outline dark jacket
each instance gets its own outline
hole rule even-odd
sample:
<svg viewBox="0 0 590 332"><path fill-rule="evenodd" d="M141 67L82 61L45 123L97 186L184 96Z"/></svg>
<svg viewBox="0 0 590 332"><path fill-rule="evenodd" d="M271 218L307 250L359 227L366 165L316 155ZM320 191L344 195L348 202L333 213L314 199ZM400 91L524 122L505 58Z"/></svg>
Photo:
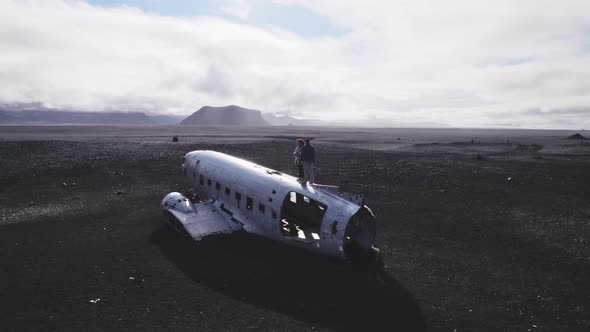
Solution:
<svg viewBox="0 0 590 332"><path fill-rule="evenodd" d="M300 161L305 162L315 162L315 149L313 145L309 144L306 144L302 147Z"/></svg>

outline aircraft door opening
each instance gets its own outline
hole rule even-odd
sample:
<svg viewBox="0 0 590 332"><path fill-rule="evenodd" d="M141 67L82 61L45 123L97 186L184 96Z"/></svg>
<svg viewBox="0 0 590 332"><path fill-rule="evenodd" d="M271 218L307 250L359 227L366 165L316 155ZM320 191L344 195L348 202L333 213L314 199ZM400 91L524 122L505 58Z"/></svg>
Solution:
<svg viewBox="0 0 590 332"><path fill-rule="evenodd" d="M285 198L281 210L281 231L284 236L298 238L304 240L319 240L319 237L322 221L327 209L326 205L301 194L294 192L290 192Z"/></svg>

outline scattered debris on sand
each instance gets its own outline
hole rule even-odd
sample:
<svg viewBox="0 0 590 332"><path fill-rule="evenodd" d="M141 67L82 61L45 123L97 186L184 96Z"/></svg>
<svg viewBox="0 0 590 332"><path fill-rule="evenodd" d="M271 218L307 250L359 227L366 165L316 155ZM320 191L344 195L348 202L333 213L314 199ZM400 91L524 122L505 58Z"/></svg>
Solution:
<svg viewBox="0 0 590 332"><path fill-rule="evenodd" d="M119 190L115 192L115 195L123 195L124 193L124 191L123 190Z"/></svg>
<svg viewBox="0 0 590 332"><path fill-rule="evenodd" d="M201 201L199 197L194 191L191 187L190 190L189 188L185 194L185 195L191 202L196 203L201 202Z"/></svg>
<svg viewBox="0 0 590 332"><path fill-rule="evenodd" d="M137 284L142 284L145 280L145 279L133 276L131 276L130 275L129 280Z"/></svg>
<svg viewBox="0 0 590 332"><path fill-rule="evenodd" d="M585 137L579 133L577 133L567 137L567 139L576 140L585 140L589 139Z"/></svg>
<svg viewBox="0 0 590 332"><path fill-rule="evenodd" d="M172 142L179 142L179 140L178 136L175 135L172 139Z"/></svg>

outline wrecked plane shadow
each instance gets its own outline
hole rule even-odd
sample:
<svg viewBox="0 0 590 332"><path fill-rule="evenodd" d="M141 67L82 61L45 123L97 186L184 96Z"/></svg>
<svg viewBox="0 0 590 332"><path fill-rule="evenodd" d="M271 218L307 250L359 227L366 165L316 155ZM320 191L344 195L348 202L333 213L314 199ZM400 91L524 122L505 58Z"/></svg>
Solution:
<svg viewBox="0 0 590 332"><path fill-rule="evenodd" d="M399 282L381 270L373 270L316 255L269 240L242 232L208 238L198 242L174 232L170 227L163 225L150 236L150 242L160 247L163 253L185 273L197 282L206 285L232 297L275 310L312 324L339 330L373 330L426 331L425 325L420 310L413 297Z"/></svg>

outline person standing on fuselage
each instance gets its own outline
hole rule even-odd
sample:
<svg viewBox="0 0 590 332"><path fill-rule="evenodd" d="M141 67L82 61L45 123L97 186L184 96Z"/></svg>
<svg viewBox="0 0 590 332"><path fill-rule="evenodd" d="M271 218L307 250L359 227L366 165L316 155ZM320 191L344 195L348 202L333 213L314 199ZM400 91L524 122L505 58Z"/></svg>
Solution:
<svg viewBox="0 0 590 332"><path fill-rule="evenodd" d="M304 140L302 139L297 139L296 141L297 145L295 150L293 154L294 156L294 163L298 170L298 176L300 181L303 180L304 176L303 165L300 159L301 155L301 151L304 144Z"/></svg>
<svg viewBox="0 0 590 332"><path fill-rule="evenodd" d="M302 147L300 160L303 164L304 176L304 182L314 183L315 179L314 177L313 168L315 160L315 150L314 146L310 144L310 140L305 138L305 145Z"/></svg>

